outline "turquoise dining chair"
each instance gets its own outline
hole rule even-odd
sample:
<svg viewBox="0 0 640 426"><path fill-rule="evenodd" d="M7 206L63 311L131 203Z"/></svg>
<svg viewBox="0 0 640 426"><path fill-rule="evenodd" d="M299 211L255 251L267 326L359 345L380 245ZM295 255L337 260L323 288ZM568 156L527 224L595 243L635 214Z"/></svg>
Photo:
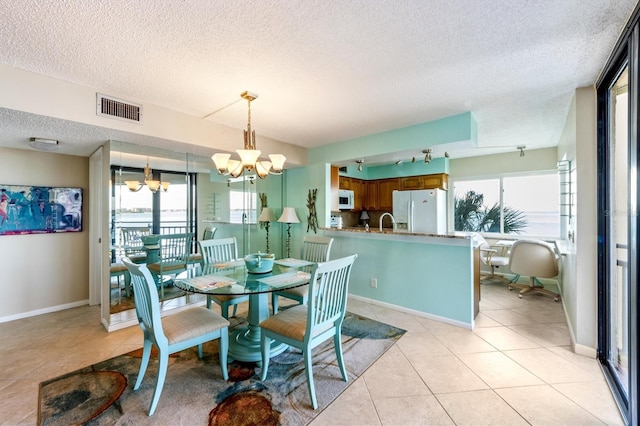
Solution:
<svg viewBox="0 0 640 426"><path fill-rule="evenodd" d="M193 239L193 233L179 233L175 234L160 235L158 239L159 251L159 258L157 262L147 264L148 268L153 274L160 289L161 299L164 299L164 286L168 283L164 281L166 276L174 276L188 269L190 249Z"/></svg>
<svg viewBox="0 0 640 426"><path fill-rule="evenodd" d="M229 238L213 239L199 241L200 251L203 257L203 266L214 265L232 261L238 259L237 248L237 242L234 236ZM207 308L210 308L212 300L221 307L222 316L228 320L228 316L229 307L233 306L233 317L235 317L237 312L237 305L243 302L248 301L249 295L242 295L238 296L232 295L207 295Z"/></svg>
<svg viewBox="0 0 640 426"><path fill-rule="evenodd" d="M358 254L354 255L315 265L312 270L309 287L309 299L307 305L297 305L270 317L260 323L261 333L261 347L262 369L261 380L266 380L270 358L269 354L272 340L276 340L301 350L304 358L309 393L314 411L318 407L312 369L312 349L333 336L336 355L343 380L348 381L342 353L341 334L341 328L346 310L349 278L352 266Z"/></svg>
<svg viewBox="0 0 640 426"><path fill-rule="evenodd" d="M134 391L139 389L149 363L152 345L156 346L158 350L158 371L155 389L149 409L148 416L153 415L157 406L165 380L168 366L169 355L197 345L199 358L203 357L202 344L215 339L219 339L219 358L223 380L228 380L227 359L229 338L228 333L229 322L214 312L203 307L190 308L162 318L160 311L160 304L154 279L146 266L133 263L130 259L124 257L122 261L126 266L130 274L134 292L134 298L137 317L144 336L143 353L140 368L134 388Z"/></svg>
<svg viewBox="0 0 640 426"><path fill-rule="evenodd" d="M330 252L333 242L333 238L313 236L305 236L303 242L301 255L301 259L315 263L328 261L330 258ZM278 291L272 293L272 306L273 314L278 313L278 297L282 297L294 300L301 304L306 304L308 297L308 286L306 285L301 287L297 287L289 290Z"/></svg>

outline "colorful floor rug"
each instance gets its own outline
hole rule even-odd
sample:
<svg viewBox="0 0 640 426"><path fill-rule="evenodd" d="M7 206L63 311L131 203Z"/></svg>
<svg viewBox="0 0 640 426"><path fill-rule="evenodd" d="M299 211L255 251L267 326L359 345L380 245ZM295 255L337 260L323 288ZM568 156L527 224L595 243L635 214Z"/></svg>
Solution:
<svg viewBox="0 0 640 426"><path fill-rule="evenodd" d="M116 357L40 384L39 399L39 425L67 425L71 424L106 425L182 424L187 425L301 425L309 423L402 336L406 331L348 312L343 323L342 336L344 357L349 379L346 383L342 380L331 339L313 350L313 369L319 408L312 410L301 352L292 348L271 359L267 380L262 382L259 377L261 369L254 363L232 362L229 366L229 381L222 380L218 358L217 343L209 342L204 347L205 354L201 360L197 356L197 347L171 355L164 388L155 414L148 418L147 413L154 389L157 370L157 357L152 359L140 389L134 393L132 389L139 369L141 350ZM232 327L241 324L243 318L232 320Z"/></svg>

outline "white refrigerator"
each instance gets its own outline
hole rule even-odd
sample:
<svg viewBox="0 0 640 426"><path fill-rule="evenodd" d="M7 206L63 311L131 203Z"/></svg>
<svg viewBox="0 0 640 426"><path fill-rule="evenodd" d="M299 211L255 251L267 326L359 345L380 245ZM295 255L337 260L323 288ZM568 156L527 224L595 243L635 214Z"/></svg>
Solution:
<svg viewBox="0 0 640 426"><path fill-rule="evenodd" d="M439 189L429 189L431 190L393 191L393 215L397 225L397 230L415 233L440 234L446 234L446 192Z"/></svg>

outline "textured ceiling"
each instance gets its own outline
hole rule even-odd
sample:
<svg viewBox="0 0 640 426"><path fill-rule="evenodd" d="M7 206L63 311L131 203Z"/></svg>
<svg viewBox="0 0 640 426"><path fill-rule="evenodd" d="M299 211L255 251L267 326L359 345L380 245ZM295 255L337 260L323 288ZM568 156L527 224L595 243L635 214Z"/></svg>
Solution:
<svg viewBox="0 0 640 426"><path fill-rule="evenodd" d="M199 117L237 100L241 91L250 90L261 95L252 105L253 126L259 134L296 145L311 147L402 127L472 110L478 124L479 147L525 145L529 148L555 146L562 131L574 89L594 83L634 7L637 0L416 0L270 0L209 1L205 0L65 0L0 0L0 63L85 86L135 102L151 103ZM240 129L246 125L246 103L237 103L206 119ZM0 114L4 130L11 114Z"/></svg>

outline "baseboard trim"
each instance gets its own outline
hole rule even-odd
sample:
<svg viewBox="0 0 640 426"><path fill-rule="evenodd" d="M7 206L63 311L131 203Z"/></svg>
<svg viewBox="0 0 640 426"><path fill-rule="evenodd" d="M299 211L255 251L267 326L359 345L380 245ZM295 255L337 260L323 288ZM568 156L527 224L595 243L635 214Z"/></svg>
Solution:
<svg viewBox="0 0 640 426"><path fill-rule="evenodd" d="M36 310L30 311L8 316L0 317L0 323L8 322L49 313L51 313L73 308L82 306L89 305L89 299L79 301L66 304L53 306Z"/></svg>
<svg viewBox="0 0 640 426"><path fill-rule="evenodd" d="M380 301L355 295L349 294L348 297L362 302L384 307L386 308L424 318L459 327L471 330L473 329L473 324L466 323L435 315L427 313Z"/></svg>

